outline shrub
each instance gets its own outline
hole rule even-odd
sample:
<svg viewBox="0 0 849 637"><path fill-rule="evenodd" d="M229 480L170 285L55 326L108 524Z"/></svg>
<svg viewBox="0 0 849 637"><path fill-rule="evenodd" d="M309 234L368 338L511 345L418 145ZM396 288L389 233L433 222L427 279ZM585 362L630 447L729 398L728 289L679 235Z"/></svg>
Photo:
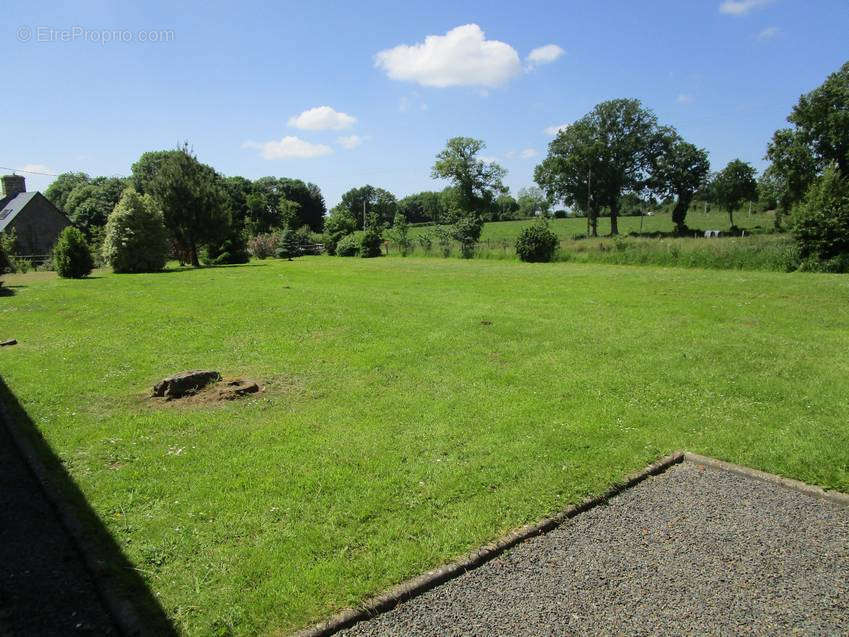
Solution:
<svg viewBox="0 0 849 637"><path fill-rule="evenodd" d="M358 256L360 252L361 242L361 237L362 233L352 233L340 239L337 243L335 248L335 252L337 256L347 257Z"/></svg>
<svg viewBox="0 0 849 637"><path fill-rule="evenodd" d="M207 265L239 264L249 262L250 256L244 234L239 228L234 226L230 230L229 234L223 241L212 243L206 247L203 262Z"/></svg>
<svg viewBox="0 0 849 637"><path fill-rule="evenodd" d="M276 235L269 233L262 233L254 236L249 239L247 243L247 248L250 254L259 259L265 259L272 256L276 253L278 238Z"/></svg>
<svg viewBox="0 0 849 637"><path fill-rule="evenodd" d="M472 215L468 215L459 219L455 224L452 233L453 238L460 244L461 253L463 258L473 258L475 247L479 240L481 233L483 224L480 217Z"/></svg>
<svg viewBox="0 0 849 637"><path fill-rule="evenodd" d="M821 177L814 182L809 189L804 202L795 208L793 214L793 234L799 246L801 258L807 269L813 269L812 261L819 261L827 271L846 271L841 269L846 260L843 255L849 255L849 179L842 177L834 166L829 166Z"/></svg>
<svg viewBox="0 0 849 637"><path fill-rule="evenodd" d="M277 258L284 258L291 261L293 257L301 255L301 244L298 235L287 225L280 236L276 252Z"/></svg>
<svg viewBox="0 0 849 637"><path fill-rule="evenodd" d="M88 245L82 232L73 226L68 226L61 232L53 249L53 257L56 270L60 277L77 279L82 278L90 274L94 265L93 259Z"/></svg>
<svg viewBox="0 0 849 637"><path fill-rule="evenodd" d="M388 233L391 239L397 246L402 257L406 257L412 246L412 241L409 236L409 225L404 214L399 212L395 214L393 226Z"/></svg>
<svg viewBox="0 0 849 637"><path fill-rule="evenodd" d="M4 232L0 232L0 274L15 271L15 266L12 259L13 257L15 238L14 231L8 233Z"/></svg>
<svg viewBox="0 0 849 637"><path fill-rule="evenodd" d="M567 214L566 211L561 209L562 210L556 210L553 215L555 219L563 219L567 218Z"/></svg>
<svg viewBox="0 0 849 637"><path fill-rule="evenodd" d="M149 272L161 270L165 264L169 249L168 238L162 215L150 195L141 195L131 187L124 191L115 208L108 217L102 251L104 261L112 266L113 270L118 273Z"/></svg>
<svg viewBox="0 0 849 637"><path fill-rule="evenodd" d="M443 226L439 226L434 229L434 233L441 250L442 256L446 258L450 256L452 247L452 231L447 227Z"/></svg>
<svg viewBox="0 0 849 637"><path fill-rule="evenodd" d="M433 238L432 234L428 232L425 232L417 236L418 243L426 255L429 255L432 249L433 242Z"/></svg>
<svg viewBox="0 0 849 637"><path fill-rule="evenodd" d="M364 258L370 258L382 256L381 248L382 244L382 238L380 230L377 224L369 224L366 228L362 235L360 242L360 256Z"/></svg>
<svg viewBox="0 0 849 637"><path fill-rule="evenodd" d="M553 258L559 243L557 235L549 229L547 223L536 223L523 229L517 238L515 246L517 254L522 261L531 262L549 262Z"/></svg>

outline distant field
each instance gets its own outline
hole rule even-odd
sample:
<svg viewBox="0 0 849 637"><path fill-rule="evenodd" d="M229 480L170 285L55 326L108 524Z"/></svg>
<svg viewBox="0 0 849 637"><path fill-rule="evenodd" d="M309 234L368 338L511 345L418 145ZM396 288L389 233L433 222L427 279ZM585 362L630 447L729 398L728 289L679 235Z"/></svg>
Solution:
<svg viewBox="0 0 849 637"><path fill-rule="evenodd" d="M842 276L453 259L307 257L293 260L143 275L116 275L100 270L92 280L62 280L47 272L4 277L14 295L0 297L0 339L17 338L19 345L0 349L0 374L180 631L189 634L264 634L290 631L603 489L624 475L675 449L686 449L849 492L849 280ZM198 367L261 380L267 392L238 402L187 407L155 405L145 398L153 384L167 374Z"/></svg>
<svg viewBox="0 0 849 637"><path fill-rule="evenodd" d="M609 218L599 220L599 238L573 238L586 233L586 218L551 219L548 226L561 239L555 260L572 262L724 269L787 271L796 269L796 250L789 236L772 232L774 223L772 213L749 214L743 210L734 216L736 225L751 231L751 236L705 239L666 237L660 238L627 236L631 232L672 232L673 226L669 213L643 217L641 229L639 217L620 217L620 235L616 238L609 237ZM516 260L515 241L522 229L538 222L534 220L486 222L475 255L480 258ZM690 229L696 232L728 229L727 213L714 212L705 214L691 211L687 219ZM410 231L413 238L412 256L443 256L436 242L428 252L414 239L429 231L428 226L417 226ZM389 242L389 255L398 255L398 247ZM452 245L451 256L459 255L459 245Z"/></svg>
<svg viewBox="0 0 849 637"><path fill-rule="evenodd" d="M670 213L659 213L652 216L619 218L619 234L627 234L631 232L671 232L674 228ZM535 223L534 220L491 222L484 224L481 241L492 241L503 240L514 241L523 227ZM687 216L687 225L694 230L727 230L729 226L728 213L716 211L705 213L692 209ZM735 213L734 219L737 226L746 229L756 229L771 232L774 225L773 213L759 213L750 215L744 210ZM566 219L552 219L549 223L552 230L563 239L571 239L576 235L587 234L587 223L585 218L568 218ZM598 231L600 235L610 234L610 221L608 217L601 217L598 223ZM419 226L410 230L413 237L428 230L428 226Z"/></svg>

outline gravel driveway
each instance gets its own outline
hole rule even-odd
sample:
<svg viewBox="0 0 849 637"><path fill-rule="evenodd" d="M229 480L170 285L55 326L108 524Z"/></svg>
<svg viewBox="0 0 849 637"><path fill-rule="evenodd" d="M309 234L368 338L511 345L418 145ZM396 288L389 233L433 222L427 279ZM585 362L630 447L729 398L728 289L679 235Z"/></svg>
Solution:
<svg viewBox="0 0 849 637"><path fill-rule="evenodd" d="M351 635L514 635L711 633L716 634L849 634L849 508L741 475L684 462L644 482L545 535L529 540L485 565L428 592L375 619L355 625L342 634Z"/></svg>

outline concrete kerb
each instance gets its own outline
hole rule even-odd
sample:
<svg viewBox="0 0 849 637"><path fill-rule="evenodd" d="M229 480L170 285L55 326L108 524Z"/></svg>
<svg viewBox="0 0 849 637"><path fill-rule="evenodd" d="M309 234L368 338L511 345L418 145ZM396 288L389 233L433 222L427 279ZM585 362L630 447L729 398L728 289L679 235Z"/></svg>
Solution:
<svg viewBox="0 0 849 637"><path fill-rule="evenodd" d="M456 561L403 582L372 598L355 608L346 609L324 621L295 633L295 637L321 637L332 634L388 611L407 600L422 594L449 580L457 577L484 564L521 542L550 531L579 514L603 504L620 493L652 476L658 475L675 465L684 462L731 472L801 492L810 496L849 506L849 494L829 491L794 480L689 452L677 451L631 475L599 496L588 499L538 523L524 526Z"/></svg>
<svg viewBox="0 0 849 637"><path fill-rule="evenodd" d="M324 621L295 633L295 637L321 637L334 634L359 622L370 619L453 578L457 577L486 563L519 543L552 530L578 514L603 504L623 491L652 476L660 474L670 467L685 460L685 452L678 451L663 458L643 469L629 476L600 495L586 500L540 522L521 527L503 537L472 552L460 559L396 585L385 592L368 600L356 608L346 609Z"/></svg>
<svg viewBox="0 0 849 637"><path fill-rule="evenodd" d="M810 496L830 501L845 506L849 506L849 494L832 491L826 491L818 487L799 481L764 472L754 469L689 452L684 452L684 460L696 464L727 471L800 492Z"/></svg>

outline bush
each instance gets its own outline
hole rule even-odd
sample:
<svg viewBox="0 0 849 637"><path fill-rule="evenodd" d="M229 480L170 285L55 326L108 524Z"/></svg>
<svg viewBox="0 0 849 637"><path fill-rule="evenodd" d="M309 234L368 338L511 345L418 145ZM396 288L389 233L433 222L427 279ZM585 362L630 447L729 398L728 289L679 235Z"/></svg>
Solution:
<svg viewBox="0 0 849 637"><path fill-rule="evenodd" d="M559 243L557 235L549 229L546 223L536 223L522 230L516 240L516 253L522 261L531 262L549 262L553 258Z"/></svg>
<svg viewBox="0 0 849 637"><path fill-rule="evenodd" d="M239 228L234 226L227 237L223 241L209 244L206 248L203 262L207 265L241 264L249 262L250 258L246 240L243 233Z"/></svg>
<svg viewBox="0 0 849 637"><path fill-rule="evenodd" d="M460 244L461 254L463 258L473 258L475 247L479 240L482 230L483 224L481 218L477 216L469 215L461 218L456 222L452 231L453 238Z"/></svg>
<svg viewBox="0 0 849 637"><path fill-rule="evenodd" d="M168 238L162 215L150 195L141 195L131 187L124 191L115 208L108 217L102 251L103 260L112 266L115 273L149 272L161 270L165 264L169 249Z"/></svg>
<svg viewBox="0 0 849 637"><path fill-rule="evenodd" d="M360 254L361 240L362 233L357 232L345 236L338 241L335 248L335 252L337 256L348 257L358 256Z"/></svg>
<svg viewBox="0 0 849 637"><path fill-rule="evenodd" d="M72 226L68 226L61 233L53 249L53 257L56 270L60 277L78 279L89 275L93 269L94 263L89 247L82 232Z"/></svg>
<svg viewBox="0 0 849 637"><path fill-rule="evenodd" d="M433 242L433 235L429 232L423 232L422 234L418 235L417 240L418 244L427 256L431 253Z"/></svg>
<svg viewBox="0 0 849 637"><path fill-rule="evenodd" d="M360 244L360 256L364 258L371 258L381 256L382 236L379 228L375 223L367 226L361 237Z"/></svg>
<svg viewBox="0 0 849 637"><path fill-rule="evenodd" d="M15 240L14 229L10 232L0 232L0 274L8 272L15 272L16 269L13 260L13 256Z"/></svg>
<svg viewBox="0 0 849 637"><path fill-rule="evenodd" d="M553 215L555 219L563 219L567 218L567 214L566 211L561 209L562 210L556 210Z"/></svg>
<svg viewBox="0 0 849 637"><path fill-rule="evenodd" d="M434 230L435 235L443 257L446 258L451 255L452 243L453 238L450 228L443 226L437 226Z"/></svg>
<svg viewBox="0 0 849 637"><path fill-rule="evenodd" d="M278 241L278 236L270 233L258 234L250 238L247 243L247 248L250 254L256 258L261 260L275 255Z"/></svg>
<svg viewBox="0 0 849 637"><path fill-rule="evenodd" d="M849 255L849 179L842 177L834 166L830 166L811 186L806 196L805 201L794 209L792 222L793 234L799 246L801 258L807 269L815 269L811 261L819 261L827 271L846 271L841 269L846 260L843 255Z"/></svg>
<svg viewBox="0 0 849 637"><path fill-rule="evenodd" d="M276 257L290 260L294 257L301 255L301 244L299 238L293 230L287 225L280 236L276 252Z"/></svg>

